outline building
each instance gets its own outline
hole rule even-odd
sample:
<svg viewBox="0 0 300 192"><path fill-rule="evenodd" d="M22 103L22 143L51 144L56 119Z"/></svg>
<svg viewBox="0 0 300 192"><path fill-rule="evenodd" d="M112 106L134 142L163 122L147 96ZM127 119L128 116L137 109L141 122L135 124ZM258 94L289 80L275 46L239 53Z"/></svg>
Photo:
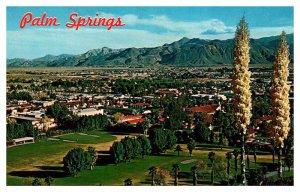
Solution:
<svg viewBox="0 0 300 192"><path fill-rule="evenodd" d="M102 109L96 110L98 109L92 108L88 108L84 109L74 110L72 111L74 115L81 116L91 116L98 115L102 115L104 114L104 110Z"/></svg>

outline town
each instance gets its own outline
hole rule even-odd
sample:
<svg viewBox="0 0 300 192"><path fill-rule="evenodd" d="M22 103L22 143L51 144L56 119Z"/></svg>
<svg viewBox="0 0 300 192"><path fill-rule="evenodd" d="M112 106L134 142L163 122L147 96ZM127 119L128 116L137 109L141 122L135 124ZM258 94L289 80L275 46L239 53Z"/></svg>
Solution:
<svg viewBox="0 0 300 192"><path fill-rule="evenodd" d="M58 149L60 145L75 146L92 146L98 143L111 143L127 136L134 137L145 134L150 134L151 127L163 127L174 131L178 145L178 150L185 151L187 145L192 138L199 144L194 146L194 151L204 149L209 151L214 148L219 153L228 154L240 145L238 130L234 128L233 119L233 95L231 82L232 68L229 64L223 67L201 67L187 68L181 67L139 68L49 68L23 69L13 68L7 70L7 117L8 125L7 136L8 154L14 153L14 146L20 147L34 145L44 145L48 142L53 144L57 151L54 156L61 155L63 150L66 154L66 149ZM272 66L265 65L251 67L251 90L253 97L253 119L248 129L246 142L247 148L249 173L261 177L258 172L252 171L253 167L262 166L269 172L275 171L275 151L274 142L268 135L268 124L271 120L270 101L270 87L272 71ZM30 185L32 181L27 181L15 166L13 162L8 161L8 185L18 182L22 185ZM235 176L225 180L220 176L216 176L215 184L219 185L237 182L236 167L232 166L232 172ZM290 87L289 97L291 109L293 112L293 68L290 68L288 83ZM52 176L56 184L60 182L56 172L45 173L41 170L39 175L32 174L26 175L35 178ZM122 185L122 181L128 178L113 178L114 181L106 182L101 180L91 182L106 185ZM101 145L98 155L100 164L109 161L108 156ZM203 168L204 184L208 182L205 176L210 168ZM257 163L269 158L269 166L264 166L265 162ZM285 150L294 150L289 142ZM217 171L226 174L226 167ZM199 163L193 156L191 163ZM188 155L181 160L189 162ZM184 180L181 185L189 185ZM49 155L53 153L45 149ZM254 180L252 185L257 185ZM113 183L120 179L119 183ZM34 144L22 145L35 142ZM83 185L88 184L86 180ZM167 174L161 171L162 175ZM204 146L209 146L207 150ZM204 162L200 159L200 164Z"/></svg>

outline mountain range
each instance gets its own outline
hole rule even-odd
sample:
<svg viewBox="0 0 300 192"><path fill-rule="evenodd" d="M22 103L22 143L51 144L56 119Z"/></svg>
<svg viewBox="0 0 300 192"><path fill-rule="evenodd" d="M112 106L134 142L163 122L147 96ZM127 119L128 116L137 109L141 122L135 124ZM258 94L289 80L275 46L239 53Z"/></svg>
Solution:
<svg viewBox="0 0 300 192"><path fill-rule="evenodd" d="M63 54L57 56L49 55L34 59L23 59L21 58L7 59L7 67L90 67L113 66L135 67L150 66L162 66L166 65L177 66L210 66L226 64L231 64L233 61L233 53L234 39L222 40L207 40L196 38L190 39L185 37L172 43L150 48L138 48L112 49L105 47L98 49L94 49L90 50L85 53L77 55ZM251 59L249 64L271 64L274 60L274 54L279 42L280 36L273 36L256 39L251 39L250 44L251 48L250 53ZM294 34L288 34L287 39L290 49L290 53L291 63L293 63L294 43Z"/></svg>

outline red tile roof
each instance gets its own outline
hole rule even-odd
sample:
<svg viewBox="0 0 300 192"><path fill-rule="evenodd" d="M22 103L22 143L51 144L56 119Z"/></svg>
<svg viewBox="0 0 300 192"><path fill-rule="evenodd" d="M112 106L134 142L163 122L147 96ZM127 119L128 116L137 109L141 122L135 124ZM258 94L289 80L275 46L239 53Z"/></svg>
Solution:
<svg viewBox="0 0 300 192"><path fill-rule="evenodd" d="M136 119L140 119L144 116L140 115L126 115L128 116L123 116L122 121L127 121Z"/></svg>
<svg viewBox="0 0 300 192"><path fill-rule="evenodd" d="M150 107L152 105L148 103L136 103L132 105L135 106L139 106L144 107L142 106L146 107Z"/></svg>
<svg viewBox="0 0 300 192"><path fill-rule="evenodd" d="M80 101L73 101L69 102L61 102L59 103L61 106L74 105L79 104L82 102Z"/></svg>
<svg viewBox="0 0 300 192"><path fill-rule="evenodd" d="M218 105L217 104L213 104L211 105L207 105L195 107L189 108L187 108L185 109L193 112L210 113L214 113L218 107Z"/></svg>
<svg viewBox="0 0 300 192"><path fill-rule="evenodd" d="M137 119L133 120L129 120L125 122L129 124L134 124L134 125L140 122L140 123L144 121L144 119Z"/></svg>

